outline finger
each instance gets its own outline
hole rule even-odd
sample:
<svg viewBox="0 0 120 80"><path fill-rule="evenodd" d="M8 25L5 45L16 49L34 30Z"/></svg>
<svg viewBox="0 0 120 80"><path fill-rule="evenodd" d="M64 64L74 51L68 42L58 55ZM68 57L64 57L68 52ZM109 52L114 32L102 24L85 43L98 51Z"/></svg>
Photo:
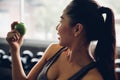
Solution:
<svg viewBox="0 0 120 80"><path fill-rule="evenodd" d="M14 26L19 23L16 21L12 23L11 26L11 30L14 30Z"/></svg>
<svg viewBox="0 0 120 80"><path fill-rule="evenodd" d="M13 37L15 41L19 40L20 38L20 34L19 36L16 32L16 35L15 33Z"/></svg>
<svg viewBox="0 0 120 80"><path fill-rule="evenodd" d="M19 30L15 30L15 31L18 36L22 35L17 31Z"/></svg>
<svg viewBox="0 0 120 80"><path fill-rule="evenodd" d="M13 33L9 33L6 38L7 41L13 41L14 40Z"/></svg>
<svg viewBox="0 0 120 80"><path fill-rule="evenodd" d="M15 41L19 39L20 35L17 31L13 30L9 32L8 32L7 36L7 40L11 41Z"/></svg>
<svg viewBox="0 0 120 80"><path fill-rule="evenodd" d="M6 40L9 42L14 41L14 38L8 36L7 38L6 36Z"/></svg>

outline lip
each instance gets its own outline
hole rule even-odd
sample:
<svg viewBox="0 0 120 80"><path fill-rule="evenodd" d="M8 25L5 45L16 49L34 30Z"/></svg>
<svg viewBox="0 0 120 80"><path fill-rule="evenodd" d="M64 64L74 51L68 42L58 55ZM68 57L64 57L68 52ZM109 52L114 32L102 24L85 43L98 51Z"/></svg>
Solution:
<svg viewBox="0 0 120 80"><path fill-rule="evenodd" d="M58 40L60 40L60 37L58 37Z"/></svg>
<svg viewBox="0 0 120 80"><path fill-rule="evenodd" d="M56 34L59 35L59 33Z"/></svg>
<svg viewBox="0 0 120 80"><path fill-rule="evenodd" d="M59 41L60 40L60 36L58 36Z"/></svg>

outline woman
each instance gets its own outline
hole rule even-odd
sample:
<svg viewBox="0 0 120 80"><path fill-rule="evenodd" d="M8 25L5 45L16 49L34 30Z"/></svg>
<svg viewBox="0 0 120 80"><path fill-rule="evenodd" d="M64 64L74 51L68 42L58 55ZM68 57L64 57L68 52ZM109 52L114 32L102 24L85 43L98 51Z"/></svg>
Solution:
<svg viewBox="0 0 120 80"><path fill-rule="evenodd" d="M20 57L20 48L22 44L23 36L22 36L15 30L14 29L8 33L7 38L6 38L10 46L10 48L12 59L12 76L13 80L116 80L115 76L114 63L114 59L116 44L115 33L114 20L114 16L110 8L101 7L93 0L73 0L64 10L62 15L61 18L60 22L56 28L58 32L59 38L58 36L59 42L58 44L52 44L49 46L40 60L32 69L28 75L26 76L24 71L22 65ZM92 57L89 50L90 43L93 41L97 41L97 43L96 47L94 51L94 55ZM106 14L106 18L104 19L102 15L103 13ZM18 23L16 22L15 22L11 25L13 26Z"/></svg>

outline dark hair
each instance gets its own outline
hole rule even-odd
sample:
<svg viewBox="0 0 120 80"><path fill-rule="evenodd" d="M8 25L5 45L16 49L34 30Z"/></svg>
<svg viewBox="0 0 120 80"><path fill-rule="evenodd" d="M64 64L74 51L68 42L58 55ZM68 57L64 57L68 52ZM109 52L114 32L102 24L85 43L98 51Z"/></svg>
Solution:
<svg viewBox="0 0 120 80"><path fill-rule="evenodd" d="M98 41L96 47L95 51L94 52L94 57L96 61L97 65L97 67L102 76L103 76L104 80L116 80L115 75L115 67L114 62L116 46L115 28L115 24L114 15L111 9L106 7L102 7L99 5L93 0L73 0L66 8L65 10L67 15L71 18L71 25L75 25L77 23L81 23L84 27L86 31L86 35L89 42L96 40ZM103 14L106 14L106 18L104 18Z"/></svg>

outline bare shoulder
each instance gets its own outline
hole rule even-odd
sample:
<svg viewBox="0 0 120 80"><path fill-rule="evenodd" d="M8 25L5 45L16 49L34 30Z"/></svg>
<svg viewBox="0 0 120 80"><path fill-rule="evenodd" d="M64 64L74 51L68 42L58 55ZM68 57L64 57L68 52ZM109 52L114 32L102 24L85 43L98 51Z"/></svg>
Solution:
<svg viewBox="0 0 120 80"><path fill-rule="evenodd" d="M103 80L102 76L98 71L96 68L91 70L87 73L87 75L81 80Z"/></svg>
<svg viewBox="0 0 120 80"><path fill-rule="evenodd" d="M31 79L36 80L37 76L45 63L46 63L46 60L53 56L58 50L62 48L63 47L58 44L52 43L52 45L51 43L45 51L43 56L42 57L34 67L32 68L27 77L29 78L27 79Z"/></svg>
<svg viewBox="0 0 120 80"><path fill-rule="evenodd" d="M45 56L47 60L51 58L58 50L60 50L63 46L58 45L60 44L55 43L51 43L47 48L44 53L45 55L43 56Z"/></svg>

